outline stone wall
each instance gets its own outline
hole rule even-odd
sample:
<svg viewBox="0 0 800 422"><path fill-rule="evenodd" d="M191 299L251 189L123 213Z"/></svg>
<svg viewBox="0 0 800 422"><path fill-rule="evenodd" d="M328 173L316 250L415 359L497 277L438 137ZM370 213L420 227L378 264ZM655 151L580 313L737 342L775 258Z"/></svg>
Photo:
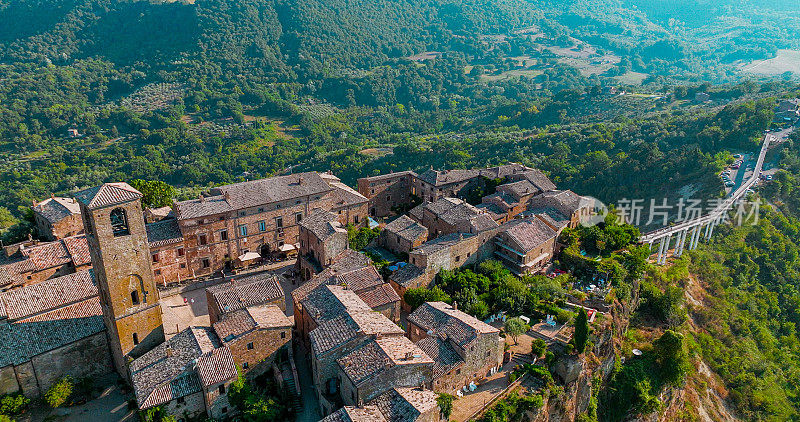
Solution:
<svg viewBox="0 0 800 422"><path fill-rule="evenodd" d="M274 360L276 352L290 342L292 337L292 332L291 327L273 328L257 329L233 340L225 343L230 349L236 364L243 369L248 376L257 376L265 372L270 366ZM253 348L248 350L248 344L252 344ZM245 370L244 366L245 362L249 365Z"/></svg>
<svg viewBox="0 0 800 422"><path fill-rule="evenodd" d="M59 379L67 375L75 379L87 377L99 377L113 372L114 368L105 332L101 332L78 341L33 357L31 361L14 366L10 365L0 369L0 394L10 394L20 391L29 397L39 397Z"/></svg>
<svg viewBox="0 0 800 422"><path fill-rule="evenodd" d="M385 175L376 177L364 178L358 180L358 192L369 199L369 215L380 218L389 216L394 214L392 207L407 207L411 205L412 201L413 175L409 172L402 172L389 175Z"/></svg>

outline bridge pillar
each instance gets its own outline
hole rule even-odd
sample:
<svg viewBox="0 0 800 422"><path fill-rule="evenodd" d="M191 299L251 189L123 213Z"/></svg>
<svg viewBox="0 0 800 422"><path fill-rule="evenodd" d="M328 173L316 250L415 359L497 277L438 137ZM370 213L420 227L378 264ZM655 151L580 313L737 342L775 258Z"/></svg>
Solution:
<svg viewBox="0 0 800 422"><path fill-rule="evenodd" d="M690 250L692 250L696 249L699 240L700 234L702 228L701 224L694 227L694 228L690 245Z"/></svg>
<svg viewBox="0 0 800 422"><path fill-rule="evenodd" d="M682 255L684 249L684 245L686 240L686 236L689 230L685 230L678 233L677 241L674 256L679 257Z"/></svg>
<svg viewBox="0 0 800 422"><path fill-rule="evenodd" d="M659 242L657 257L656 262L657 265L660 265L662 259L662 255L664 252L664 238L661 238Z"/></svg>
<svg viewBox="0 0 800 422"><path fill-rule="evenodd" d="M671 235L668 235L663 238L662 239L662 246L663 250L661 254L660 255L660 259L658 263L659 265L663 265L666 264L667 259L669 250L669 246L671 241Z"/></svg>

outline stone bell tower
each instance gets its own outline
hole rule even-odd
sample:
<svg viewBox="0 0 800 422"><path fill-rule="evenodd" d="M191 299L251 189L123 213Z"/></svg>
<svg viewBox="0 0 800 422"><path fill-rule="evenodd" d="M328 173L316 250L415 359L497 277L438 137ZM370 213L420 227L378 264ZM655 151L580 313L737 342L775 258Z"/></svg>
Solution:
<svg viewBox="0 0 800 422"><path fill-rule="evenodd" d="M79 192L75 196L80 204L95 277L98 287L106 330L117 371L123 378L128 379L128 361L142 355L164 341L164 332L158 294L151 267L151 258L141 203L142 194L126 183L109 183Z"/></svg>

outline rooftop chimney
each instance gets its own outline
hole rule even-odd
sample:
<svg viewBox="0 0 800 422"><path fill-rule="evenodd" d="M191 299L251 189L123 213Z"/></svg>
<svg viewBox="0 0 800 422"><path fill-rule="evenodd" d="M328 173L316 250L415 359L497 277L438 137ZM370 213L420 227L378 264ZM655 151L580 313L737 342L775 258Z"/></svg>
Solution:
<svg viewBox="0 0 800 422"><path fill-rule="evenodd" d="M172 348L170 347L172 346L167 345L166 352L166 357L173 357L174 353Z"/></svg>

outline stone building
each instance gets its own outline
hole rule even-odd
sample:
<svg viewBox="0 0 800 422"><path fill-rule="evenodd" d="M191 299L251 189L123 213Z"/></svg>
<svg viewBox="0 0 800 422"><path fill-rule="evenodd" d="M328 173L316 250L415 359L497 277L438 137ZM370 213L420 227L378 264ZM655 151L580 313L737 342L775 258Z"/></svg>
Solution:
<svg viewBox="0 0 800 422"><path fill-rule="evenodd" d="M223 315L221 319L213 324L213 329L222 342L231 352L235 363L247 376L258 376L267 371L275 361L279 351L289 347L292 337L293 318L286 316L280 307L273 305L267 304L246 307Z"/></svg>
<svg viewBox="0 0 800 422"><path fill-rule="evenodd" d="M378 244L382 247L396 254L407 254L412 250L422 245L427 239L429 234L427 228L407 216L403 215L386 225L381 232L378 238Z"/></svg>
<svg viewBox="0 0 800 422"><path fill-rule="evenodd" d="M394 388L403 387L414 387L431 385L434 361L421 349L407 338L402 336L396 337L381 337L370 340L349 353L338 359L341 396L345 405L354 406L360 403L367 402Z"/></svg>
<svg viewBox="0 0 800 422"><path fill-rule="evenodd" d="M91 260L85 235L79 235L50 242L41 243L34 241L21 243L4 248L5 256L0 257L0 288L6 290L21 286L33 284L49 279L73 273L91 268Z"/></svg>
<svg viewBox="0 0 800 422"><path fill-rule="evenodd" d="M192 274L187 264L185 250L183 246L184 240L176 219L167 219L155 222L146 225L148 243L150 248L151 264L155 281L160 285L165 286L171 283L180 283L192 278Z"/></svg>
<svg viewBox="0 0 800 422"><path fill-rule="evenodd" d="M92 269L79 272L22 287L0 294L0 394L11 394L20 392L29 397L39 397L62 376L70 376L76 379L101 376L111 373L114 369L105 332L96 282Z"/></svg>
<svg viewBox="0 0 800 422"><path fill-rule="evenodd" d="M593 203L589 200L576 194L570 190L553 190L541 194L531 198L527 212L531 214L546 214L556 222L565 221L567 226L571 228L577 227L581 222L584 219L592 216L594 212Z"/></svg>
<svg viewBox="0 0 800 422"><path fill-rule="evenodd" d="M441 410L436 400L438 395L429 389L417 388L393 388L380 395L364 406L346 406L324 418L319 422L439 422Z"/></svg>
<svg viewBox="0 0 800 422"><path fill-rule="evenodd" d="M486 180L502 180L533 169L519 164L513 163L505 165L483 169L429 170L422 173L413 180L413 190L423 201L434 202L444 197L463 198L473 196L476 192L480 192L485 188Z"/></svg>
<svg viewBox="0 0 800 422"><path fill-rule="evenodd" d="M316 210L300 224L299 241L299 254L297 264L299 272L303 278L307 280L322 271L325 267L330 266L337 257L348 248L348 234L346 229L338 220L338 216L332 212L321 210Z"/></svg>
<svg viewBox="0 0 800 422"><path fill-rule="evenodd" d="M212 329L203 327L191 327L182 331L130 363L130 376L133 389L140 411L161 405L166 414L193 417L206 416L210 418L219 419L231 415L233 409L229 402L227 394L231 383L235 381L238 375L231 350L223 345Z"/></svg>
<svg viewBox="0 0 800 422"><path fill-rule="evenodd" d="M400 298L392 287L384 281L371 262L364 254L348 249L335 260L333 264L307 282L295 289L292 293L294 308L294 314L297 324L297 328L304 339L313 327L307 323L312 316L304 312L304 302L312 292L322 285L334 285L345 286L352 291L373 310L380 312L393 321L399 321L400 315Z"/></svg>
<svg viewBox="0 0 800 422"><path fill-rule="evenodd" d="M158 292L153 276L150 252L141 204L142 194L126 183L108 183L101 186L78 192L76 198L80 204L94 272L98 288L106 331L117 371L123 378L128 379L128 360L142 355L165 341Z"/></svg>
<svg viewBox="0 0 800 422"><path fill-rule="evenodd" d="M365 197L369 198L369 215L375 217L387 217L409 208L413 203L413 181L418 175L411 171L405 171L358 179L357 183L358 192Z"/></svg>
<svg viewBox="0 0 800 422"><path fill-rule="evenodd" d="M174 248L182 248L189 271L193 277L208 275L232 266L237 258L251 251L266 257L269 253L293 249L299 240L300 224L315 209L329 210L336 214L340 223L360 225L366 222L368 200L353 190L340 183L339 179L331 175L310 172L245 182L213 188L208 195L192 200L177 202L174 207L180 231L184 239L183 244L176 244Z"/></svg>
<svg viewBox="0 0 800 422"><path fill-rule="evenodd" d="M175 217L174 211L171 206L163 206L165 207L151 208L146 208L144 212L144 217L147 224L155 223L161 221L168 219L174 219Z"/></svg>
<svg viewBox="0 0 800 422"><path fill-rule="evenodd" d="M299 333L307 333L314 383L323 414L328 414L343 404L340 394L340 381L337 360L371 339L390 336L403 337L404 333L401 328L383 315L374 311L350 289L334 285L322 285L310 293L302 305L301 314L294 314Z"/></svg>
<svg viewBox="0 0 800 422"><path fill-rule="evenodd" d="M219 321L222 315L252 306L259 305L274 305L284 312L286 308L285 293L276 275L267 273L262 273L234 279L205 289L209 314L211 324Z"/></svg>
<svg viewBox="0 0 800 422"><path fill-rule="evenodd" d="M54 196L37 203L32 207L37 230L40 238L52 241L81 234L83 231L83 224L81 218L80 208L77 202L72 198L57 197Z"/></svg>
<svg viewBox="0 0 800 422"><path fill-rule="evenodd" d="M509 222L503 225L494 240L496 247L494 254L510 270L517 276L540 271L548 265L554 257L558 232L552 228L539 218L534 217Z"/></svg>
<svg viewBox="0 0 800 422"><path fill-rule="evenodd" d="M406 336L436 361L434 372L433 391L454 394L459 389L485 377L501 366L504 344L504 340L499 334L499 330L443 302L426 302L408 316Z"/></svg>
<svg viewBox="0 0 800 422"><path fill-rule="evenodd" d="M443 235L457 233L466 233L475 234L498 227L498 225L490 215L460 199L445 197L429 203L425 203L411 210L409 214L411 218L428 229L429 233L429 239L433 239Z"/></svg>
<svg viewBox="0 0 800 422"><path fill-rule="evenodd" d="M543 193L555 190L556 186L540 171L534 169L512 175L506 178L513 181L498 186L494 194L488 195L482 198L482 203L477 208L486 210L498 223L510 221L526 211L532 198Z"/></svg>

